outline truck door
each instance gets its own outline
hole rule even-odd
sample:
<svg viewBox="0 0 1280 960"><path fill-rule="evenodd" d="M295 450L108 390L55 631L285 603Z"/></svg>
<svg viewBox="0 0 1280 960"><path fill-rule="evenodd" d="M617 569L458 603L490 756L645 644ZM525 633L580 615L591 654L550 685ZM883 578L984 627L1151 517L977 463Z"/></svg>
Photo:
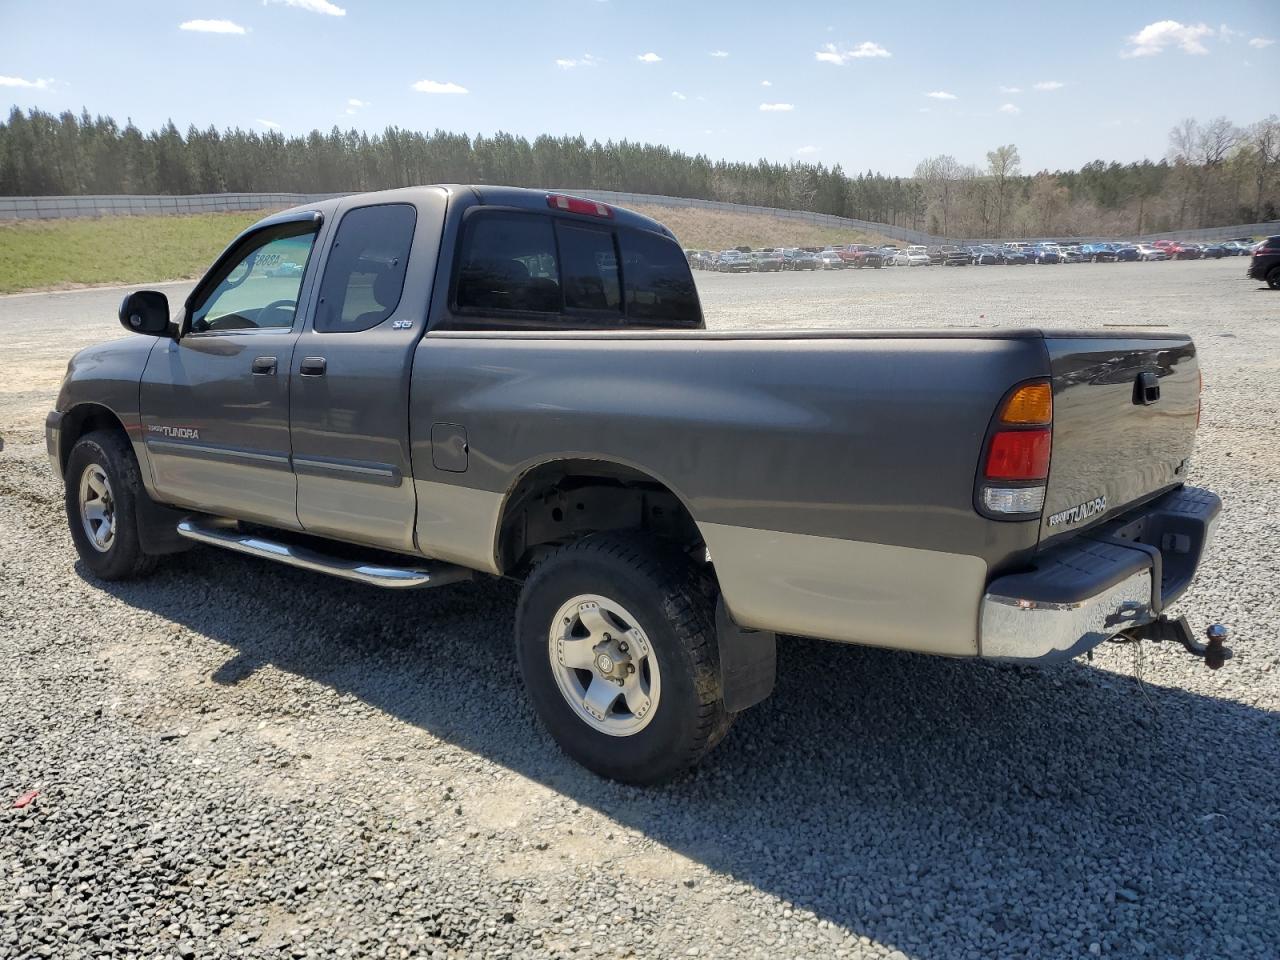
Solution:
<svg viewBox="0 0 1280 960"><path fill-rule="evenodd" d="M298 478L297 517L306 532L402 551L413 551L416 507L409 447L409 382L415 345L423 332L445 204L444 192L425 201L339 207L332 241L324 258L314 317L305 326L295 350L290 378L292 462Z"/></svg>
<svg viewBox="0 0 1280 960"><path fill-rule="evenodd" d="M179 338L153 349L140 384L140 403L144 433L155 485L165 502L296 529L296 483L290 462L288 378L295 344L301 330L312 252L321 220L319 213L286 214L236 241L188 298Z"/></svg>

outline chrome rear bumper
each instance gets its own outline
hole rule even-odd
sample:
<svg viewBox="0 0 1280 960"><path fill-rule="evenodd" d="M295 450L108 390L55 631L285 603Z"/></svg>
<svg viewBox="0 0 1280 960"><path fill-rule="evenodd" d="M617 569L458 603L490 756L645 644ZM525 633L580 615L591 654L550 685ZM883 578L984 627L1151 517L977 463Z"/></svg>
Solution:
<svg viewBox="0 0 1280 960"><path fill-rule="evenodd" d="M1043 551L1029 570L1000 577L989 583L980 608L979 655L985 658L1025 662L1049 662L1074 657L1119 634L1153 622L1189 586L1215 532L1222 501L1209 491L1184 486L1100 527Z"/></svg>
<svg viewBox="0 0 1280 960"><path fill-rule="evenodd" d="M983 599L981 615L981 656L990 659L1050 662L1079 655L1125 630L1154 621L1150 571L1141 571L1096 595L1080 601L1064 602L1045 601L987 593Z"/></svg>

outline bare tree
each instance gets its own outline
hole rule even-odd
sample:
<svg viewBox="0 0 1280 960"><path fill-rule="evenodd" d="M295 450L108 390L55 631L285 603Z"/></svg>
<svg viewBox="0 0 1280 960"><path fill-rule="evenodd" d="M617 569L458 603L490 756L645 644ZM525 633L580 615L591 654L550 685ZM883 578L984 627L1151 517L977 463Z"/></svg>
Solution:
<svg viewBox="0 0 1280 960"><path fill-rule="evenodd" d="M1015 145L1007 144L987 153L988 169L994 184L995 200L996 236L1003 235L1004 218L1010 181L1020 174L1020 156Z"/></svg>
<svg viewBox="0 0 1280 960"><path fill-rule="evenodd" d="M921 161L916 168L915 178L923 183L926 194L926 202L931 206L936 206L940 214L941 234L947 237L956 191L956 183L961 177L961 167L954 157L947 155L939 155Z"/></svg>
<svg viewBox="0 0 1280 960"><path fill-rule="evenodd" d="M1253 214L1256 221L1263 220L1263 198L1267 185L1280 162L1280 118L1273 114L1249 127L1245 145L1251 153L1254 193Z"/></svg>

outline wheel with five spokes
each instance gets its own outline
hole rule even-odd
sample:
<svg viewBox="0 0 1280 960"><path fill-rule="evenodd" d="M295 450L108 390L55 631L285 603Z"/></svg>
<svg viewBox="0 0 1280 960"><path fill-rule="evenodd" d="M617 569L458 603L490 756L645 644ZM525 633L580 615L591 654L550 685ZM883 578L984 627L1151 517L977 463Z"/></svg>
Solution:
<svg viewBox="0 0 1280 960"><path fill-rule="evenodd" d="M595 773L624 782L644 784L666 781L697 763L725 735L732 719L723 706L715 630L713 595L693 563L679 550L646 536L603 533L568 544L540 563L525 583L516 617L517 657L529 696L544 725L565 752Z"/></svg>
<svg viewBox="0 0 1280 960"><path fill-rule="evenodd" d="M80 438L72 449L65 469L65 505L71 536L82 561L94 575L103 580L120 580L141 576L153 569L156 558L142 550L137 523L138 499L147 495L142 485L137 461L125 437L112 431L94 431Z"/></svg>

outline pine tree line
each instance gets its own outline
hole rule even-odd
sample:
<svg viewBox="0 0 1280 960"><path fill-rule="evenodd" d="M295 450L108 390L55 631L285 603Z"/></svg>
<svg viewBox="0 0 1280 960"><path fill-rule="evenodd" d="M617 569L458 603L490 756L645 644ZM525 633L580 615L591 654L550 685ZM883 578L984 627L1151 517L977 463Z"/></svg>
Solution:
<svg viewBox="0 0 1280 960"><path fill-rule="evenodd" d="M604 189L697 198L813 211L905 226L949 236L999 236L1004 234L1137 233L1275 219L1280 203L1277 163L1280 125L1274 116L1242 131L1219 119L1203 126L1190 119L1172 132L1168 159L1128 164L1093 162L1078 170L1024 174L1013 144L991 151L986 167L964 166L948 155L923 160L912 178L892 177L870 171L849 176L839 165L725 161L632 141L588 141L580 136L526 138L504 133L486 137L438 131L428 134L391 127L379 134L337 128L300 137L269 132L188 128L185 135L171 122L146 134L128 120L122 127L113 118L68 112L57 115L14 107L0 127L0 195L173 194L232 192L347 192L435 182L466 182Z"/></svg>

